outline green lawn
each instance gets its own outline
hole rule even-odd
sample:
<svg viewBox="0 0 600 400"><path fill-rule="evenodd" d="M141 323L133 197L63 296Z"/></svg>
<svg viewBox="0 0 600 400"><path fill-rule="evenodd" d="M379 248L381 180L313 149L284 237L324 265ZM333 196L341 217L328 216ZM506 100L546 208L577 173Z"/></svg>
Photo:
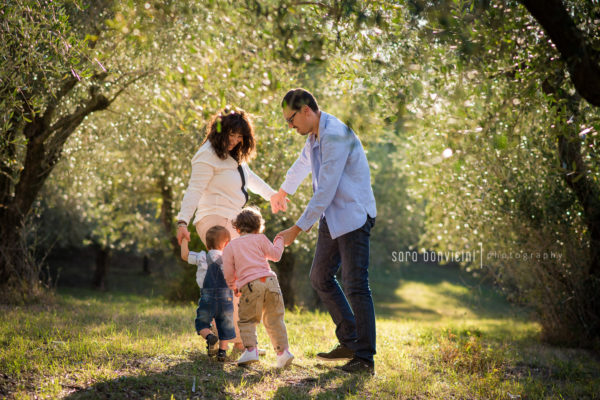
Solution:
<svg viewBox="0 0 600 400"><path fill-rule="evenodd" d="M528 320L526 312L510 306L488 287L482 286L454 269L416 265L407 267L372 268L372 284L377 306L378 351L375 377L348 375L314 359L314 354L335 345L334 327L327 313L301 310L287 313L286 319L292 352L296 355L295 365L281 372L274 369L275 356L271 350L260 364L245 369L231 363L218 363L206 358L203 341L193 332L194 304L172 305L155 296L148 295L160 282L119 270L120 282L139 282L138 286L148 288L129 295L117 284L113 293L99 293L83 289L61 290L53 301L41 305L2 309L0 320L0 398L102 398L309 399L373 398L382 399L597 399L600 395L600 362L586 351L551 347L538 342L539 326ZM259 327L259 339L266 349L268 341L264 329Z"/></svg>

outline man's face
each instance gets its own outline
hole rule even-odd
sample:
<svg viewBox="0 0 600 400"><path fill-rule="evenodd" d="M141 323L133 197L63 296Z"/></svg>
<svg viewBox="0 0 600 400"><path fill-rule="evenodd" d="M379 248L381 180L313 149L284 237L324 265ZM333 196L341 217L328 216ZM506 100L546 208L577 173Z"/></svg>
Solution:
<svg viewBox="0 0 600 400"><path fill-rule="evenodd" d="M290 128L294 128L299 134L304 135L310 134L312 127L311 127L308 119L309 113L310 108L305 105L299 110L293 110L287 107L283 108L283 115Z"/></svg>

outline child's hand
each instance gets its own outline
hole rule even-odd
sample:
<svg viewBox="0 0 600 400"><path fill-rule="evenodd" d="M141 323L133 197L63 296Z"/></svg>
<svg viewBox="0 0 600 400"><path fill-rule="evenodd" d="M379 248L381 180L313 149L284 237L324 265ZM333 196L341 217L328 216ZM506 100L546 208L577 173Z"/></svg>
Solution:
<svg viewBox="0 0 600 400"><path fill-rule="evenodd" d="M241 293L236 287L234 290L234 295L237 297L241 297L242 294Z"/></svg>

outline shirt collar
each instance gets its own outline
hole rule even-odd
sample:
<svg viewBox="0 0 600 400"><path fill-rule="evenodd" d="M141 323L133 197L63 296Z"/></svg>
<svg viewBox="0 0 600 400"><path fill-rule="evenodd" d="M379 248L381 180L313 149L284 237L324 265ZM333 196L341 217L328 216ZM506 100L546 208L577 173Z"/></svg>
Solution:
<svg viewBox="0 0 600 400"><path fill-rule="evenodd" d="M329 114L323 111L321 111L319 125L319 134L321 135L325 129L327 124L327 121Z"/></svg>
<svg viewBox="0 0 600 400"><path fill-rule="evenodd" d="M222 250L212 249L208 251L208 255L213 259L218 256L222 256Z"/></svg>
<svg viewBox="0 0 600 400"><path fill-rule="evenodd" d="M328 114L323 111L319 111L321 112L320 116L319 125L319 135L317 139L317 134L315 133L310 134L309 139L312 145L312 149L320 144L320 140L325 129L327 124Z"/></svg>

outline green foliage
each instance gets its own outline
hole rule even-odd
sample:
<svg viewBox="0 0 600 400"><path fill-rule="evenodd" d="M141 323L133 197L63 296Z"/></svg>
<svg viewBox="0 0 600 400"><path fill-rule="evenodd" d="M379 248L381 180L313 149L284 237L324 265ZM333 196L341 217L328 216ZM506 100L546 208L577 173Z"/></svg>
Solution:
<svg viewBox="0 0 600 400"><path fill-rule="evenodd" d="M285 127L279 102L288 88L303 86L315 94L322 108L343 120L359 135L368 154L379 212L373 236L373 265L387 267L391 250L485 251L484 270L473 264L462 266L476 274L492 275L512 301L534 306L544 324L546 338L579 343L568 331L597 332L596 292L587 272L594 264L594 226L598 226L598 198L600 179L598 147L599 111L577 97L571 70L545 31L519 2L459 1L424 2L354 1L299 2L284 0L187 2L118 2L86 7L71 2L35 7L24 1L8 3L2 10L5 16L1 80L11 84L2 88L4 132L23 125L50 104L67 76L81 79L53 120L78 107L89 94L101 89L111 100L111 111L88 116L59 152L62 163L56 168L42 206L54 211L54 218L80 222L79 227L60 223L55 235L96 241L108 246L144 252L150 249L173 250L172 224L190 173L189 161L201 143L208 118L228 103L253 113L259 154L250 166L273 187L280 185L304 141ZM271 215L267 203L253 196L250 201L262 209L270 236L296 221L312 194L308 179L293 197L286 215ZM593 2L565 2L573 21L581 31L591 52L599 47L598 5ZM3 135L6 175L15 180L24 161L26 138L12 133ZM292 245L300 281L305 281L316 236L315 229ZM23 102L22 88L35 88L30 100ZM570 146L579 150L567 161L564 149ZM538 259L536 254L560 254L560 258ZM519 254L519 258L505 259L493 254ZM30 37L32 49L21 45ZM585 190L576 191L576 184L585 184ZM189 270L181 282L190 281Z"/></svg>
<svg viewBox="0 0 600 400"><path fill-rule="evenodd" d="M316 94L324 109L340 117L358 133L367 149L374 148L370 158L376 190L380 187L382 208L390 208L379 221L381 243L375 253L384 258L387 246L407 246L417 242L418 218L413 223L410 213L401 205L409 200L387 183L396 176L390 153L396 150L389 142L379 110L378 81L372 83L365 79L374 69L373 64L363 71L359 62L365 55L357 54L354 61L348 65L345 52L358 42L365 53L370 46L383 44L372 19L360 23L362 31L358 34L347 28L337 32L308 29L291 33L298 18L317 24L324 11L307 7L316 14L287 12L275 19L267 7L249 15L244 6L234 7L224 3L202 5L194 4L194 13L187 15L186 6L172 10L188 20L188 24L158 33L154 39L160 44L176 39L178 44L154 60L159 79L138 82L112 104L110 113L91 116L77 133L67 142L63 162L52 177L53 190L77 203L78 219L87 225L88 237L112 247L136 249L161 248L167 251L169 232L165 232L157 217L163 203L162 189L167 188L172 198L172 215L176 213L190 173L190 160L203 138L206 124L211 115L227 104L238 106L254 114L258 158L250 166L274 188L282 183L287 168L292 164L303 144L303 138L296 136L285 127L280 108L280 99L290 87L304 86ZM287 214L272 216L267 203L254 195L250 203L260 206L266 219L270 237L293 223L300 215L313 192L308 179L293 197ZM296 255L297 273L305 280L308 273L317 229L304 236L292 248ZM133 32L139 10L135 8L115 10L115 17L106 24L113 30ZM185 272L173 292L194 294L193 284L187 283L191 275ZM339 16L339 22L352 28L355 15L349 12ZM323 48L323 57L316 53L309 43L319 43ZM339 42L339 33L349 36ZM337 83L331 83L329 76L335 77ZM367 103L355 100L364 97ZM149 34L140 29L142 37ZM228 29L233 23L237 30Z"/></svg>
<svg viewBox="0 0 600 400"><path fill-rule="evenodd" d="M405 171L411 178L409 192L426 202L425 234L421 236L421 248L445 251L471 251L481 246L484 271L479 270L480 264L464 265L475 273L491 273L511 300L534 306L543 325L545 338L554 341L577 343L597 326L597 318L592 311L595 297L586 286L591 261L588 249L592 246L589 225L596 217L587 212L564 178L576 172L575 166L561 160L558 141L561 136L571 141L581 140L581 157L591 184L590 193L594 193L600 178L597 149L598 133L595 129L599 117L598 110L582 102L573 106L565 93L574 93L572 84L564 79L566 71L555 49L544 39L545 33L522 7L511 5L446 2L417 12L432 42L421 77L422 92L408 108L419 120L414 134L408 137L410 165L419 166ZM562 89L550 94L547 86L556 85ZM575 13L575 19L582 18L584 13Z"/></svg>
<svg viewBox="0 0 600 400"><path fill-rule="evenodd" d="M69 20L71 9L81 9L81 2L64 2L42 1L40 5L30 1L10 1L3 4L0 9L2 17L2 46L0 50L3 56L0 58L1 106L3 140L9 140L3 143L2 149L5 150L7 145L24 142L11 142L19 138L5 135L28 122L45 108L46 102L57 94L60 82L74 76L81 78L90 76L92 72L91 66L92 56L85 41L78 37Z"/></svg>

